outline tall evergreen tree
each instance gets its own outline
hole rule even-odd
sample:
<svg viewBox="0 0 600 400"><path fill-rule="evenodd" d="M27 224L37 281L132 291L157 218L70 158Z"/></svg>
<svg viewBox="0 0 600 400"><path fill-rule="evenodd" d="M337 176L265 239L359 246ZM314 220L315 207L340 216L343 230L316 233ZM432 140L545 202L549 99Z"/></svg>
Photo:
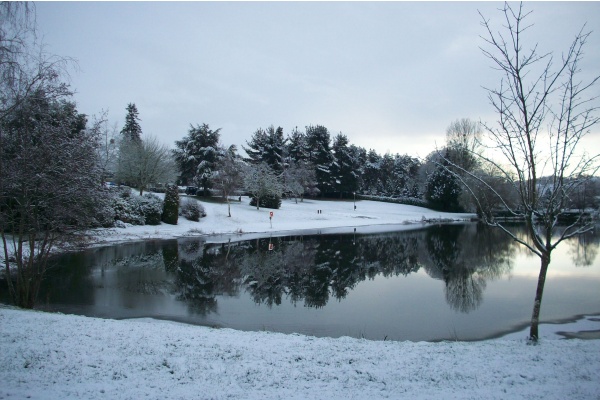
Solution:
<svg viewBox="0 0 600 400"><path fill-rule="evenodd" d="M358 166L355 159L352 156L349 146L348 147L349 142L347 136L340 133L334 137L333 146L334 162L332 165L332 176L334 179L334 187L336 191L340 193L341 198L346 192L346 194L354 192L358 189Z"/></svg>
<svg viewBox="0 0 600 400"><path fill-rule="evenodd" d="M276 130L272 125L265 130L260 128L255 131L249 143L247 142L248 147L242 146L248 155L247 161L256 164L262 162L266 163L272 170L278 174L282 173L284 168L284 161L283 157L284 153L285 140L283 136L283 128L279 127Z"/></svg>
<svg viewBox="0 0 600 400"><path fill-rule="evenodd" d="M362 192L368 194L373 195L380 194L378 191L378 187L380 176L380 170L382 161L381 157L374 149L370 149L367 155L365 164L363 170L363 178L362 176L363 183Z"/></svg>
<svg viewBox="0 0 600 400"><path fill-rule="evenodd" d="M266 155L266 160L267 164L271 166L275 172L279 174L283 172L284 168L285 139L283 135L283 128L279 127L274 130L272 125L268 130L269 136L268 145Z"/></svg>
<svg viewBox="0 0 600 400"><path fill-rule="evenodd" d="M125 139L130 140L137 142L141 142L141 137L142 131L141 127L138 121L140 121L139 114L136 105L133 103L129 103L126 109L127 113L125 120L125 124L121 132L121 133Z"/></svg>
<svg viewBox="0 0 600 400"><path fill-rule="evenodd" d="M456 177L448 170L448 164L444 161L441 165L440 164L428 178L426 185L425 198L431 205L435 209L442 211L447 211L452 212L461 211L459 204L459 197L461 193L461 187Z"/></svg>
<svg viewBox="0 0 600 400"><path fill-rule="evenodd" d="M220 136L220 128L212 131L207 123L195 126L191 125L187 136L181 140L175 142L177 148L173 152L181 173L180 179L180 183L187 185L194 183L203 187L205 195L210 187L210 177L211 177L218 159L219 151L218 147Z"/></svg>
<svg viewBox="0 0 600 400"><path fill-rule="evenodd" d="M331 141L329 132L326 127L319 125L314 126L307 126L306 131L307 145L309 161L315 165L315 171L318 188L321 194L330 193L333 191L331 172L333 161L333 156L330 144Z"/></svg>
<svg viewBox="0 0 600 400"><path fill-rule="evenodd" d="M405 155L396 154L394 161L394 177L397 189L395 195L405 197L418 197L417 178L420 166L418 159Z"/></svg>
<svg viewBox="0 0 600 400"><path fill-rule="evenodd" d="M306 134L303 132L299 131L297 127L296 127L287 138L287 153L287 157L290 159L286 162L292 162L299 163L308 161L309 157L308 151Z"/></svg>
<svg viewBox="0 0 600 400"><path fill-rule="evenodd" d="M246 141L247 147L242 145L242 147L248 156L245 160L253 164L257 164L263 161L263 155L267 147L268 140L268 136L266 131L259 127L252 135L250 142Z"/></svg>
<svg viewBox="0 0 600 400"><path fill-rule="evenodd" d="M360 192L362 190L363 186L364 167L366 163L367 157L367 152L365 148L351 144L349 148L351 159L355 166L355 170L357 175L356 192Z"/></svg>
<svg viewBox="0 0 600 400"><path fill-rule="evenodd" d="M390 197L394 195L394 189L395 189L393 176L394 164L394 157L389 153L387 153L382 156L379 172L379 180L377 188L378 192L383 196Z"/></svg>

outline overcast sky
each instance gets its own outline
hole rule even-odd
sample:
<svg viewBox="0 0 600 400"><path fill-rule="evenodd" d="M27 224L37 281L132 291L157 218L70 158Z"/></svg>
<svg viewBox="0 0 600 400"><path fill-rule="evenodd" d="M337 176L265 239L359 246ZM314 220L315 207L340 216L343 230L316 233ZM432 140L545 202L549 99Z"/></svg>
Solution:
<svg viewBox="0 0 600 400"><path fill-rule="evenodd" d="M50 52L75 58L80 68L71 75L71 83L80 112L92 115L108 110L111 121L123 126L128 102L136 103L144 134L151 134L170 146L186 135L190 124L208 123L212 128L221 128L222 144L244 145L258 127L282 126L286 135L296 126L303 130L306 125L325 125L333 136L340 132L347 135L351 143L375 150L423 157L445 142L445 129L453 120L464 117L490 122L496 120L482 86L494 87L501 78L481 52L483 30L478 10L493 21L501 22L500 2L425 3L401 2L234 2L41 2L36 4L38 26ZM525 6L533 12L530 20L533 24L528 43L539 42L541 50L561 53L586 21L588 29L594 31L587 47L583 68L598 75L600 63L600 2L529 2ZM599 135L586 142L600 149Z"/></svg>

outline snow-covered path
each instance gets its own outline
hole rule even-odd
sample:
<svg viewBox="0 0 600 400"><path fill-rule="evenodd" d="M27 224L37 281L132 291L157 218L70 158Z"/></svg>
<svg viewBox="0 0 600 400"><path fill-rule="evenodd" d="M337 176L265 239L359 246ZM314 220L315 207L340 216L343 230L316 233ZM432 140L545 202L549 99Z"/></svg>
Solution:
<svg viewBox="0 0 600 400"><path fill-rule="evenodd" d="M379 342L349 338L331 339L263 332L242 332L226 329L219 330L167 322L138 320L116 321L0 308L0 398L63 399L357 399L393 398L420 399L598 399L600 395L600 340L543 340L539 346L528 346L521 340L494 340L474 343L454 342L439 343Z"/></svg>

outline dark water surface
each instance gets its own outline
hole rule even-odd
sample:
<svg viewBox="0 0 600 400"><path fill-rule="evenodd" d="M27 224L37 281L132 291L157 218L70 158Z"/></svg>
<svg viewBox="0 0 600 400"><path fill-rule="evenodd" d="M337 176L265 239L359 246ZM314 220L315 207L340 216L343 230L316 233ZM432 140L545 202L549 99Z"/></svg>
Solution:
<svg viewBox="0 0 600 400"><path fill-rule="evenodd" d="M149 317L244 330L263 330L331 337L346 336L396 340L431 341L447 339L474 340L489 338L529 323L540 261L500 232L475 224L433 226L420 230L367 235L349 234L294 236L208 244L200 238L131 243L57 256L40 295L40 309L111 318ZM541 314L542 321L556 321L584 314L600 314L600 263L596 257L600 239L595 233L564 242L554 253L546 284Z"/></svg>

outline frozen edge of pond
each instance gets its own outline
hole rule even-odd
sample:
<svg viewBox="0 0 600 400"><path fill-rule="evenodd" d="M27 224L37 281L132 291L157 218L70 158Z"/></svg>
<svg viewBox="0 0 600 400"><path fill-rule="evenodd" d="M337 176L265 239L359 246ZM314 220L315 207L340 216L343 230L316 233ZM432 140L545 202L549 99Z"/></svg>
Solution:
<svg viewBox="0 0 600 400"><path fill-rule="evenodd" d="M600 314L595 314L591 315L578 315L571 318L558 321L544 322L539 324L539 332L540 336L547 340L581 339L586 340L596 340L600 339ZM523 324L507 333L503 333L488 339L511 340L519 340L526 339L529 335L529 324Z"/></svg>

